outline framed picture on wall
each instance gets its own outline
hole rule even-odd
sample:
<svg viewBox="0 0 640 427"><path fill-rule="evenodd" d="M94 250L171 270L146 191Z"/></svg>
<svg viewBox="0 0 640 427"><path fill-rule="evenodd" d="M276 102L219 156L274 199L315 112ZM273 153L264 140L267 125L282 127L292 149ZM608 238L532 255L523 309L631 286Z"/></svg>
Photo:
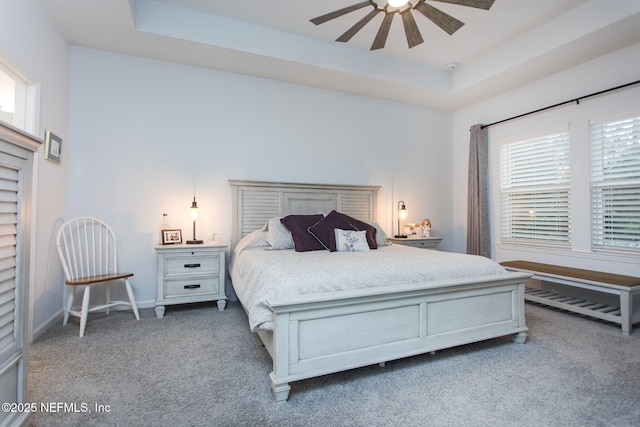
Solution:
<svg viewBox="0 0 640 427"><path fill-rule="evenodd" d="M182 234L180 229L170 229L162 231L162 245L175 244L182 244Z"/></svg>
<svg viewBox="0 0 640 427"><path fill-rule="evenodd" d="M52 131L47 130L45 134L45 159L60 164L62 139L51 132Z"/></svg>

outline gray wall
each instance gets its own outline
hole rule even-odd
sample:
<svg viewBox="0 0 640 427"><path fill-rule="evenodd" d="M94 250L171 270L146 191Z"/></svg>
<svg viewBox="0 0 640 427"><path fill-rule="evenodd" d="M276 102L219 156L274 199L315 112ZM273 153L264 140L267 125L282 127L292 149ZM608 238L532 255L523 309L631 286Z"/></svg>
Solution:
<svg viewBox="0 0 640 427"><path fill-rule="evenodd" d="M67 152L69 167L67 191L67 216L92 215L107 220L119 236L124 270L134 271L138 300L143 307L155 301L156 262L153 249L163 213L168 213L170 225L189 237L192 233L189 211L195 184L201 220L197 224L198 237L205 238L209 232L221 232L221 239L228 240L230 235L231 194L228 179L381 185L377 220L390 235L398 199L404 200L410 212L409 222L417 222L428 216L433 224L433 234L444 236L443 247L450 248L452 190L450 177L451 153L451 113L293 84L81 48L73 46L71 53L70 137Z"/></svg>
<svg viewBox="0 0 640 427"><path fill-rule="evenodd" d="M69 81L69 45L36 0L1 1L0 10L0 57L31 86L30 90L38 99L31 114L33 120L28 131L43 139L46 130L50 130L63 139L61 164L56 164L44 159L44 145L37 153L35 168L36 195L33 205L33 232L30 295L30 330L37 334L61 314L63 297L63 276L53 244L53 235L65 215L66 201L66 170L68 163L66 156L67 140Z"/></svg>

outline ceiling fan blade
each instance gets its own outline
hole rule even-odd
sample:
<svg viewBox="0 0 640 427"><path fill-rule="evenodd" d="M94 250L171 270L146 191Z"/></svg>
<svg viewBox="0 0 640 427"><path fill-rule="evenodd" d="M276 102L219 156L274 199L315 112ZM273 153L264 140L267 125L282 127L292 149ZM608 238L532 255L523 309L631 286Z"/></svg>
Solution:
<svg viewBox="0 0 640 427"><path fill-rule="evenodd" d="M379 49L384 48L386 41L391 25L393 18L395 14L394 12L390 13L386 13L382 23L375 38L370 50L375 50Z"/></svg>
<svg viewBox="0 0 640 427"><path fill-rule="evenodd" d="M424 42L417 25L411 13L411 9L408 9L400 13L402 20L407 40L408 47L411 48Z"/></svg>
<svg viewBox="0 0 640 427"><path fill-rule="evenodd" d="M489 10L493 4L495 0L433 0L436 1L453 4L463 6L477 8L487 10Z"/></svg>
<svg viewBox="0 0 640 427"><path fill-rule="evenodd" d="M347 42L382 10L374 9L354 25L350 28L335 41L342 42Z"/></svg>
<svg viewBox="0 0 640 427"><path fill-rule="evenodd" d="M346 14L365 7L371 5L372 5L371 1L364 1L344 8L315 18L310 20L310 21L316 25L318 25Z"/></svg>
<svg viewBox="0 0 640 427"><path fill-rule="evenodd" d="M464 25L464 23L449 15L427 4L423 0L414 7L416 9L450 35L454 33Z"/></svg>

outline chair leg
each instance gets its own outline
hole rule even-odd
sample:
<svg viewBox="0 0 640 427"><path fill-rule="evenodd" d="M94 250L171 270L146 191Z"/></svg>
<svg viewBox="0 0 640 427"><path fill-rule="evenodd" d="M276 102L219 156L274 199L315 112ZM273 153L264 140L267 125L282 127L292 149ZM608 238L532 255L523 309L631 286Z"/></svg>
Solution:
<svg viewBox="0 0 640 427"><path fill-rule="evenodd" d="M87 320L89 306L90 294L90 285L86 285L84 291L82 304L81 313L80 331L79 336L82 337L84 336Z"/></svg>
<svg viewBox="0 0 640 427"><path fill-rule="evenodd" d="M107 282L105 287L105 291L106 303L107 305L111 303L111 283L109 282ZM110 307L107 306L106 309L106 314L109 315L110 313Z"/></svg>
<svg viewBox="0 0 640 427"><path fill-rule="evenodd" d="M125 285L126 289L131 305L132 309L137 320L141 320L140 319L137 307L133 293L132 288L127 278L125 278Z"/></svg>
<svg viewBox="0 0 640 427"><path fill-rule="evenodd" d="M63 326L67 324L69 317L69 312L71 309L73 304L76 288L75 286L71 286L69 292L69 294L67 298L67 302L64 310L63 325Z"/></svg>

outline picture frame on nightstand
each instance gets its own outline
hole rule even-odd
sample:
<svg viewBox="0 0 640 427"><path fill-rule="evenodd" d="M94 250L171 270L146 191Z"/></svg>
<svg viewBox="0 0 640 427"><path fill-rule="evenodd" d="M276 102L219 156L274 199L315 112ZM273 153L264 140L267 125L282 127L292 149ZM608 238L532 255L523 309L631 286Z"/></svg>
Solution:
<svg viewBox="0 0 640 427"><path fill-rule="evenodd" d="M169 229L162 231L162 245L181 244L183 243L181 229Z"/></svg>

